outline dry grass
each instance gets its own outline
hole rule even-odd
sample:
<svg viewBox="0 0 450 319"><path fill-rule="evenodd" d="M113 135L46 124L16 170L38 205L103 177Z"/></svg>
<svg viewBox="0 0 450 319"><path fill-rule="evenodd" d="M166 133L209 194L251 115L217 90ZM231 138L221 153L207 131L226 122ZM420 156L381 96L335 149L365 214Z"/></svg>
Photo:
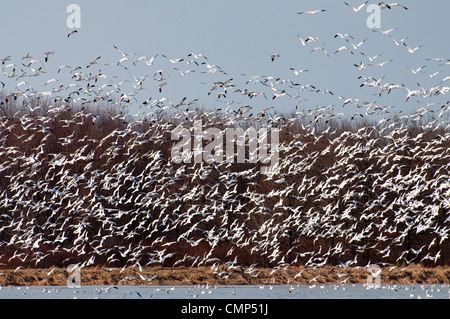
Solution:
<svg viewBox="0 0 450 319"><path fill-rule="evenodd" d="M258 285L299 284L305 285L318 284L366 284L369 274L365 268L344 268L329 266L325 266L316 269L301 267L290 267L286 269L275 271L273 269L257 268L250 274L239 270L227 271L227 276L221 276L207 267L183 267L169 268L155 267L140 269L131 267L126 269L95 267L83 268L80 272L80 285L164 285L168 286L183 285ZM404 269L396 268L392 269L388 268L382 269L380 280L380 284L450 284L450 270L446 267L439 266L431 268L425 268L420 265L412 265ZM12 270L2 270L0 277L0 286L66 286L69 274L66 269L56 268L46 269L20 269L16 271Z"/></svg>

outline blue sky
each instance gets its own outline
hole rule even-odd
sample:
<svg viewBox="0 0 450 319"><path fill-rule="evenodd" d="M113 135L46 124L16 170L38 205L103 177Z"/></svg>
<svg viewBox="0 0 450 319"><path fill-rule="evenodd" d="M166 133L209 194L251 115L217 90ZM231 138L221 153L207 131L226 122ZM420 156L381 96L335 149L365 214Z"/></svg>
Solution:
<svg viewBox="0 0 450 319"><path fill-rule="evenodd" d="M185 97L189 100L199 98L198 105L210 108L223 106L215 94L208 95L212 82L232 79L237 87L265 91L267 99L262 96L250 99L238 94L228 94L226 100L236 107L247 104L257 109L272 107L279 113L295 111L297 87L280 84L278 88L285 89L290 96L272 100L272 91L263 85L245 84L251 75L271 76L304 85L310 84L323 90L331 90L335 95L304 92L298 97L306 99L297 108L307 110L315 106L334 105L335 113L361 111L354 105L342 106L342 100L336 96L392 106L396 110L408 112L428 103L442 104L448 100L447 96L439 96L417 102L415 98L405 102L406 90L400 89L380 97L372 95L379 90L360 86L363 81L357 78L362 75L378 79L385 75L381 83L404 84L412 89L418 89L417 83L427 89L437 84L448 75L448 65L426 58L450 58L450 25L448 21L450 1L401 1L409 10L398 8L381 10L381 30L396 29L390 33L397 40L407 37L405 43L412 48L423 45L418 51L411 55L403 45L397 46L389 36L374 32L365 24L369 15L364 8L357 14L341 1L331 0L309 1L268 1L264 0L194 1L64 1L49 1L3 1L0 13L0 26L4 32L4 41L0 48L0 58L11 56L10 62L20 66L22 57L28 52L36 59L43 60L43 52L54 51L48 63L41 63L47 73L27 81L36 91L49 79L59 77L67 86L70 81L67 74L56 72L61 65L84 66L100 55L99 63L86 72L96 72L99 68L106 74L117 75L101 83L118 82L147 74L143 90L139 92L138 101L130 109L135 110L140 103L148 98L157 99L165 97L175 103ZM218 66L226 73L203 73L205 66L187 65L184 61L175 65L160 55L172 58L187 58L188 53L200 53L207 57L207 63ZM141 62L127 70L106 65L117 61L122 57L113 45L128 53L138 53L133 58L158 56L150 68ZM78 33L68 38L66 7L73 2L81 7L81 26ZM355 43L366 40L352 55L345 51L333 54L341 45L350 46L344 39L333 37L337 32L352 35ZM371 62L359 52L372 56L382 54L373 63L394 60L382 67L370 66L359 72L354 64ZM155 70L163 69L168 76L162 94L158 90L158 83L152 78ZM313 16L296 14L298 11L324 9L328 11ZM306 38L311 36L319 39L303 47L296 35ZM0 80L6 83L9 90L14 91L15 82L0 74ZM317 47L323 47L329 52L330 58L319 51L310 52ZM183 77L174 67L184 70L197 69ZM414 75L406 66L416 69L425 65L425 69ZM308 69L297 77L291 69ZM359 6L363 1L349 1L352 6ZM271 61L270 54L279 54L275 61ZM124 86L124 90L132 91L132 87ZM435 77L428 76L439 71Z"/></svg>

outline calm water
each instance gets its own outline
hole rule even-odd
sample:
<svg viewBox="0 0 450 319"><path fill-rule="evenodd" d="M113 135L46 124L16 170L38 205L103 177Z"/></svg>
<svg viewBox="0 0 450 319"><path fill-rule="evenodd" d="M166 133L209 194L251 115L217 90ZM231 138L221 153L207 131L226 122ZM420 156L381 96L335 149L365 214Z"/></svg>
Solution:
<svg viewBox="0 0 450 319"><path fill-rule="evenodd" d="M436 284L427 285L423 284L405 285L381 285L381 287L368 289L365 285L360 284L348 285L280 285L216 286L130 286L123 285L115 286L83 286L79 288L70 288L63 286L44 287L40 286L26 287L0 287L0 299L24 299L28 298L39 299L70 299L74 298L85 299L137 299L141 298L154 299L206 299L210 298L219 299L286 299L329 298L338 299L342 298L349 299L355 298L364 299L368 298L373 299L450 299L450 285Z"/></svg>

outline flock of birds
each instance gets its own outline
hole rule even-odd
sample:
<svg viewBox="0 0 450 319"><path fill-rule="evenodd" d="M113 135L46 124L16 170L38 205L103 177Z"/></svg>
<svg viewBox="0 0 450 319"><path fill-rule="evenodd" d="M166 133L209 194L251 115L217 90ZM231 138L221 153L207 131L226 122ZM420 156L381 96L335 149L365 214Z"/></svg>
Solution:
<svg viewBox="0 0 450 319"><path fill-rule="evenodd" d="M240 269L252 276L258 276L258 267L272 267L275 271L293 265L316 267L331 264L342 266L363 266L372 263L394 267L411 263L448 264L450 209L449 101L427 102L432 98L440 98L449 92L444 70L428 75L437 82L430 88L411 89L400 83L391 83L360 73L361 87L373 88L376 96L386 96L394 90L404 91L406 104L416 100L421 107L410 115L392 112L391 107L355 98L344 97L317 86L273 76L241 75L241 82L200 54L191 53L182 58L171 58L161 53L149 57L126 53L114 45L120 59L103 65L101 55L89 62L86 67L61 65L55 73L69 79L70 85L56 78L44 80L44 90L36 90L30 83L46 74L54 52L46 52L41 60L28 54L15 63L9 55L1 60L2 87L0 129L0 267L61 267L76 263L81 266L104 265L109 267L182 266L209 266L226 279L229 270ZM170 160L171 132L180 127L192 128L192 122L202 119L202 127L235 127L241 125L272 125L280 130L279 171L271 176L261 173L257 164L214 163L176 164ZM183 77L191 73L201 73L221 78L208 83L207 95L224 105L219 109L201 112L195 109L198 99L182 98L179 102L161 96L173 70ZM271 113L271 108L254 111L250 103L235 107L233 97L275 101L285 97L297 108L307 93L338 97L339 107L357 106L358 112L349 117L335 111L335 105L319 106L288 115ZM368 40L355 40L352 35L337 33L332 36L345 42L334 54L346 51L353 56L359 52L371 63L357 62L353 65L360 71L392 62L375 63L380 55L369 56L359 50ZM117 82L117 78L102 71L106 66L126 72L145 69L146 74ZM413 54L422 46L411 48L404 41L394 39L390 30L376 32L390 38ZM142 118L125 115L130 104L148 111ZM159 97L141 99L140 95L149 81ZM428 62L448 68L450 59L430 58ZM298 36L302 46L311 46L318 38ZM353 123L371 115L383 116L378 122ZM171 69L157 69L158 61L170 63ZM413 76L424 73L425 65L411 70ZM405 7L399 4L381 2L383 8ZM297 12L315 16L327 10ZM296 77L309 71L290 68ZM115 110L105 111L100 108L106 104L115 106ZM323 47L315 47L310 52L321 51L332 57ZM269 57L274 64L281 55L275 54ZM358 13L367 2L353 9ZM72 31L67 38L78 36ZM12 81L13 89L6 91Z"/></svg>

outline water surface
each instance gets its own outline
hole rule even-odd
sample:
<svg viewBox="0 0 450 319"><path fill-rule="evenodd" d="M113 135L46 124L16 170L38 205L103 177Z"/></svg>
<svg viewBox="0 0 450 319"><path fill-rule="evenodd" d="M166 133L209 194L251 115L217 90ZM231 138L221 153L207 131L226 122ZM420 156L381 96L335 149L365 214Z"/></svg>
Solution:
<svg viewBox="0 0 450 319"><path fill-rule="evenodd" d="M382 285L378 288L369 288L364 284L324 285L318 285L251 285L243 286L235 285L211 286L207 285L179 286L130 286L126 285L108 286L82 286L78 288L70 288L66 286L49 286L11 287L0 287L0 299L73 299L138 299L142 298L149 299L325 299L329 298L338 299L450 299L450 284L426 284Z"/></svg>

